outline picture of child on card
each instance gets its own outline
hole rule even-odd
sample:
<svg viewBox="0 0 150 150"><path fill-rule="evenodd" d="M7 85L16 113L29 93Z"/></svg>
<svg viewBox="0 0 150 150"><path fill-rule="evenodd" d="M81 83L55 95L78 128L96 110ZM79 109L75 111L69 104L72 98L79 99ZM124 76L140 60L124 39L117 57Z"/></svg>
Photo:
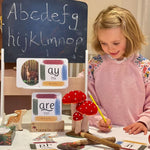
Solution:
<svg viewBox="0 0 150 150"><path fill-rule="evenodd" d="M52 59L38 58L18 58L17 61L17 73L16 77L17 87L23 88L34 89L60 89L67 88L68 86L68 60L66 59L56 59L50 58Z"/></svg>
<svg viewBox="0 0 150 150"><path fill-rule="evenodd" d="M62 97L61 93L44 92L41 92L37 93L32 93L32 122L34 122L41 121L39 122L59 121L61 120L62 110Z"/></svg>

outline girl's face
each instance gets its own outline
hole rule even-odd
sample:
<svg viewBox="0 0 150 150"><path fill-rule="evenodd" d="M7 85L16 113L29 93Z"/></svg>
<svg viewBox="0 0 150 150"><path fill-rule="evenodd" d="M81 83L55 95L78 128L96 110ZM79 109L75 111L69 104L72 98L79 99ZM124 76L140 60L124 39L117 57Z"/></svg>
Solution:
<svg viewBox="0 0 150 150"><path fill-rule="evenodd" d="M122 60L123 58L123 54L125 53L126 45L126 39L122 32L120 27L116 27L118 28L101 29L98 30L98 38L100 42L102 48L105 53L109 55L113 58L118 60Z"/></svg>

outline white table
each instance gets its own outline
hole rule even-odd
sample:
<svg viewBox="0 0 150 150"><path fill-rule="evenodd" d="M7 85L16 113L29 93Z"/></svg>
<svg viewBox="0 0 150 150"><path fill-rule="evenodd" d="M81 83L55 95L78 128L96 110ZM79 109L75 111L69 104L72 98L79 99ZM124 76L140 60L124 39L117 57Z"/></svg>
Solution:
<svg viewBox="0 0 150 150"><path fill-rule="evenodd" d="M31 123L31 111L28 111L24 117L23 118L23 124L24 130L22 131L16 131L16 133L15 137L11 146L0 146L0 150L30 150L30 144L33 143L33 139L42 134L44 132L30 132L29 127L29 123ZM113 126L112 131L109 133L99 133L97 129L93 127L89 127L89 132L100 137L110 137L115 136L117 141L127 140L140 142L149 144L148 143L148 137L150 133L150 132L146 135L145 135L142 133L135 135L129 135L129 134L124 132L122 127ZM75 138L66 136L65 133L66 132L71 131L71 120L69 116L62 115L62 120L64 120L65 124L65 132L60 134L63 134L53 139L58 142L54 144L53 143L53 148L59 149L57 147L58 144L66 142L71 142L79 140L81 138ZM89 150L104 150L103 146L101 145L96 145L94 146L85 146L84 149ZM81 139L83 139L82 137Z"/></svg>

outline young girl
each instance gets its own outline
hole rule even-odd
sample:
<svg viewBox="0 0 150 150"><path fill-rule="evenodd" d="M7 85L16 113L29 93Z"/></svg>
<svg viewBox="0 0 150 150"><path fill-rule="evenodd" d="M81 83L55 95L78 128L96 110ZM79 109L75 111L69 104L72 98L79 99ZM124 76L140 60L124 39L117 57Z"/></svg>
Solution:
<svg viewBox="0 0 150 150"><path fill-rule="evenodd" d="M124 130L130 134L137 134L141 132L147 133L150 128L150 61L139 54L138 51L141 50L143 44L145 44L145 39L138 25L136 20L132 14L127 10L123 8L116 6L111 6L106 9L99 13L99 14L95 20L93 27L93 48L100 54L94 57L89 61L88 80L88 89L90 92L106 118L107 122L105 123L99 114L96 115L89 118L89 124L97 127L103 132L108 132L112 129L107 126L115 125L124 126Z"/></svg>

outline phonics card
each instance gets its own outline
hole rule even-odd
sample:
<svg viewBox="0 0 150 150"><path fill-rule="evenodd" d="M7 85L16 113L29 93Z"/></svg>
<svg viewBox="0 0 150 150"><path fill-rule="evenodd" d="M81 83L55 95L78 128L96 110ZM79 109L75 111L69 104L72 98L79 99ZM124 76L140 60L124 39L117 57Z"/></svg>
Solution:
<svg viewBox="0 0 150 150"><path fill-rule="evenodd" d="M135 141L124 140L122 141L118 141L117 144L121 145L122 149L121 147L121 150L147 150L148 147L146 143L137 142Z"/></svg>
<svg viewBox="0 0 150 150"><path fill-rule="evenodd" d="M47 121L59 121L61 120L62 110L62 97L61 93L44 92L40 92L38 93L32 93L32 120L33 122L38 121L46 122Z"/></svg>
<svg viewBox="0 0 150 150"><path fill-rule="evenodd" d="M68 87L68 60L66 59L52 59L34 58L18 58L17 61L17 73L16 77L17 77L16 81L17 87L23 88L34 89L62 89Z"/></svg>

